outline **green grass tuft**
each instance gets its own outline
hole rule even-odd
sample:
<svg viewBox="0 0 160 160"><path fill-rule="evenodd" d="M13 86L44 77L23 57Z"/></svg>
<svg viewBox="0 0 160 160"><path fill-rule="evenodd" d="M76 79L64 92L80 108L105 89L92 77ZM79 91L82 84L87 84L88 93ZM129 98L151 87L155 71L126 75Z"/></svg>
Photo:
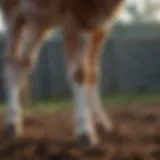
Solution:
<svg viewBox="0 0 160 160"><path fill-rule="evenodd" d="M109 107L116 107L131 103L138 103L149 104L151 103L160 104L160 93L146 93L140 94L115 94L106 96L102 96L102 101L104 106ZM25 108L24 109L26 113L28 113L40 111L44 111L48 112L53 111L60 109L64 109L73 107L73 99L71 98L59 98L54 100L42 101L34 102L31 107ZM0 111L1 113L4 112L5 106L4 104L0 104Z"/></svg>

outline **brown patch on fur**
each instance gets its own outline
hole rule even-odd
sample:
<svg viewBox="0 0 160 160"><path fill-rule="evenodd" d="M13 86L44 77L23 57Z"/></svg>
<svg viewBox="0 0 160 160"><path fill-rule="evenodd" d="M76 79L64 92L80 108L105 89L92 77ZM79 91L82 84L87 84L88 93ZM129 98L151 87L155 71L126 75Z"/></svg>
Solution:
<svg viewBox="0 0 160 160"><path fill-rule="evenodd" d="M75 24L70 24L69 23L71 32L73 27L72 25L76 24L76 27L80 29L80 31L95 32L93 31L103 27L108 23L112 23L110 22L112 18L118 10L121 5L123 4L124 0L68 0L32 0L22 0L24 1L16 0L1 0L1 7L6 18L7 19L12 19L12 29L11 31L13 35L17 35L21 32L20 29L19 29L24 21L22 20L25 20L27 25L30 23L36 24L35 27L38 26L45 26L46 24L46 30L50 28L52 25L61 26L65 26L67 22L68 23L66 19L68 14L73 17L72 18ZM15 54L16 49L12 49L11 53L8 54ZM14 46L14 48L17 47L17 43L13 43L11 42ZM13 10L18 12L17 14L13 14ZM21 17L21 20L17 17ZM14 36L14 40L18 38L15 38ZM43 36L43 32L41 36ZM96 46L96 41L95 44Z"/></svg>
<svg viewBox="0 0 160 160"><path fill-rule="evenodd" d="M82 67L80 68L78 68L75 73L74 76L74 80L78 83L82 84L84 81L84 71Z"/></svg>
<svg viewBox="0 0 160 160"><path fill-rule="evenodd" d="M13 15L12 15L14 11L15 11L18 6L19 8L20 0L0 0L0 6L5 17L9 20Z"/></svg>
<svg viewBox="0 0 160 160"><path fill-rule="evenodd" d="M96 83L98 75L99 60L101 52L101 48L102 46L107 33L106 30L107 29L100 29L98 30L97 30L92 33L91 32L91 37L89 43L86 53L86 55L84 57L84 65L85 83L90 85Z"/></svg>
<svg viewBox="0 0 160 160"><path fill-rule="evenodd" d="M88 30L93 29L93 30L98 27L103 25L106 21L110 21L110 20L117 10L119 6L123 3L123 0L80 0L74 1L76 0L70 0L70 4L69 8L76 21L81 28Z"/></svg>

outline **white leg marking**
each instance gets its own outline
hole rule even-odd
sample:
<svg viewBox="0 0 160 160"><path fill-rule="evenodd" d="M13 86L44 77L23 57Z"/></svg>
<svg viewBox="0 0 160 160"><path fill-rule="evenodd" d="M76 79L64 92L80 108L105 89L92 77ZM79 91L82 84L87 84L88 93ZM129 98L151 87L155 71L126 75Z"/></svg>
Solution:
<svg viewBox="0 0 160 160"><path fill-rule="evenodd" d="M73 90L73 91L75 102L75 112L76 130L76 134L79 135L83 134L85 133L89 135L92 141L92 143L97 143L98 140L96 134L94 126L91 115L89 111L88 104L89 106L89 100L88 87L84 86L86 85L81 85L74 83L72 84Z"/></svg>
<svg viewBox="0 0 160 160"><path fill-rule="evenodd" d="M99 88L98 84L93 84L90 88L90 100L91 104L90 105L93 116L95 116L95 119L96 123L102 124L104 128L108 131L112 130L112 124L110 120L107 116L106 114L107 114L104 110L102 105L100 97Z"/></svg>
<svg viewBox="0 0 160 160"><path fill-rule="evenodd" d="M21 118L20 103L19 99L20 85L20 73L16 70L14 69L10 66L6 66L4 71L5 77L6 88L7 96L6 95L7 101L7 105L5 121L6 125L10 125L10 124L14 126L17 134L20 134L21 130Z"/></svg>
<svg viewBox="0 0 160 160"><path fill-rule="evenodd" d="M91 125L89 124L90 122L89 114L87 106L88 105L87 100L87 96L86 98L84 87L81 85L77 84L73 84L73 90L75 101L76 110L75 111L75 118L77 122L76 123L78 124L76 132L77 134L85 132L89 133L88 132L92 131Z"/></svg>

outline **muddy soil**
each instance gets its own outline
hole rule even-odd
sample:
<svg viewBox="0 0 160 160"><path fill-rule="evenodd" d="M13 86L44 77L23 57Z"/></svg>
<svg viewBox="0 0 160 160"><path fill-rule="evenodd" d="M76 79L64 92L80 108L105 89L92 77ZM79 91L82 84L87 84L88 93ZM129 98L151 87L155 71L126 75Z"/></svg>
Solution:
<svg viewBox="0 0 160 160"><path fill-rule="evenodd" d="M113 121L114 127L113 131L111 133L107 133L100 129L98 131L101 138L101 143L97 146L93 148L81 148L76 144L75 139L73 132L73 121L72 110L57 111L53 113L47 113L43 112L30 115L25 117L24 124L24 132L21 138L12 140L7 138L3 133L3 119L4 118L0 117L0 160L160 160L160 105L156 105L144 106L141 104L134 104L123 107L120 107L108 110L108 112L111 117Z"/></svg>

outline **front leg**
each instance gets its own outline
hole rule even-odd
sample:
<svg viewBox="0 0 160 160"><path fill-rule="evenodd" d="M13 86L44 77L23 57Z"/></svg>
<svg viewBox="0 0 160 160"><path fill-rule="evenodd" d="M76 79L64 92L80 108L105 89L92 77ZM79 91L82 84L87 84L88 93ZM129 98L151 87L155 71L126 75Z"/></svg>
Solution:
<svg viewBox="0 0 160 160"><path fill-rule="evenodd" d="M63 29L64 33L64 42L67 53L66 54L68 68L68 72L69 84L70 82L72 88L75 107L74 117L75 123L75 133L78 143L82 146L90 146L94 145L98 143L98 138L95 129L92 117L91 116L88 105L89 105L89 100L88 87L85 83L83 73L84 72L83 68L81 68L82 64L83 54L81 47L81 43L80 39L81 33L71 16L68 16L68 18ZM72 29L70 28L70 24L72 24Z"/></svg>

